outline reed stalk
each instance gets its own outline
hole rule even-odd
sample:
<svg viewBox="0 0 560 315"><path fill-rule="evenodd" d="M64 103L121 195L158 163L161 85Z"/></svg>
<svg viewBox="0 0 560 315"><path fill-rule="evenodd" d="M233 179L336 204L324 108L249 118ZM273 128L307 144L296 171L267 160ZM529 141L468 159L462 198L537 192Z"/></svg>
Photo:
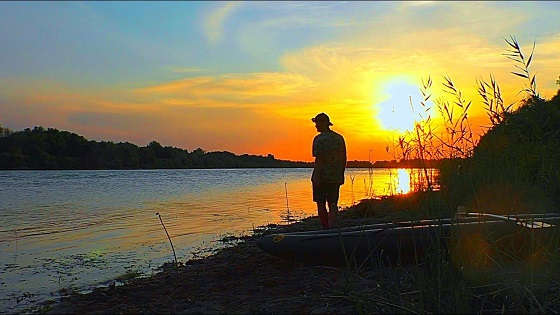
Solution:
<svg viewBox="0 0 560 315"><path fill-rule="evenodd" d="M476 88L490 124L488 133L511 132L528 143L511 143L506 155L500 151L500 142L517 138L498 138L489 143L480 143L480 137L474 134L469 113L473 104L449 76L444 77L443 89L450 98L434 100L443 122L436 129L429 114L429 79L422 82L423 105L416 106L409 97L411 110L419 116L414 128L400 135L394 145L393 154L402 159L420 158L423 162L430 158L449 159L449 180L455 193L462 201L469 200L476 203L479 208L490 204L497 199L508 199L508 211L521 210L526 199L536 199L538 204L541 195L535 195L533 186L546 180L546 186L558 187L559 174L554 162L558 152L557 129L553 124L557 113L558 95L550 106L539 101L535 76L530 67L533 59L534 45L530 55L526 56L515 38L505 39L510 49L508 57L516 62L516 76L524 78L527 86L524 90L530 97L527 108L506 102L501 89L493 74L487 79L477 80ZM369 277L346 285L343 293L333 292L332 298L343 298L353 302L356 310L367 313L388 311L377 302L381 296L394 311L426 313L521 312L557 312L560 299L557 294L560 284L557 267L560 262L560 253L557 249L560 241L560 228L553 227L551 240L544 243L536 242L534 231L529 234L498 236L489 231L482 240L485 247L472 246L456 257L443 245L465 246L476 241L473 235L464 240L457 237L452 242L437 233L424 261L406 269L394 265L389 272L368 272ZM438 192L442 200L436 200L434 192L422 192L423 197L411 201L422 215L434 214L433 209L440 203L443 209L452 203L449 191ZM507 129L514 119L523 120L517 123L523 130ZM347 269L358 274L364 270L347 265ZM544 124L548 124L544 134L534 131ZM521 248L517 237L523 237L528 246ZM417 175L432 178L433 174L422 171ZM526 188L533 188L530 193L520 194ZM399 283L406 277L411 283ZM516 117L520 110L526 116ZM558 192L558 188L552 188L551 193ZM358 287L361 282L366 282L363 287Z"/></svg>
<svg viewBox="0 0 560 315"><path fill-rule="evenodd" d="M176 269L178 269L178 263L175 250L171 239L169 234L167 230L159 213L158 211L156 214L158 217L165 232L170 243L172 250L174 258L175 264Z"/></svg>
<svg viewBox="0 0 560 315"><path fill-rule="evenodd" d="M536 81L536 75L531 73L530 67L533 57L536 42L533 42L533 46L530 54L527 58L523 53L521 48L517 40L514 36L510 36L510 38L504 38L509 47L503 55L515 62L514 66L517 71L510 72L515 75L527 79L527 86L520 91L528 93L530 97L534 97L539 98L539 94L537 90Z"/></svg>
<svg viewBox="0 0 560 315"><path fill-rule="evenodd" d="M354 186L355 175L349 175L351 182L351 191L352 205L356 204L355 203Z"/></svg>
<svg viewBox="0 0 560 315"><path fill-rule="evenodd" d="M286 209L289 217L290 213L289 202L288 197L287 182L285 182L285 193L286 205Z"/></svg>

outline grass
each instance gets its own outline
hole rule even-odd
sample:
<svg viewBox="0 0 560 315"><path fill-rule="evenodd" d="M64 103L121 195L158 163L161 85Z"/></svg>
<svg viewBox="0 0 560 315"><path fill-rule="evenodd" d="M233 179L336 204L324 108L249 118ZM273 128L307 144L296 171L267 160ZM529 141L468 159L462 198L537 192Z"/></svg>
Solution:
<svg viewBox="0 0 560 315"><path fill-rule="evenodd" d="M394 313L556 313L560 308L560 276L557 272L560 256L557 249L560 242L560 232L556 226L550 239L538 242L533 233L504 235L491 231L482 231L478 233L443 235L435 234L426 256L415 264L357 264L351 260L341 268L334 268L338 280L329 282L327 291L319 297L324 305L321 311L335 313L342 309L348 312L366 314L375 312ZM410 220L439 217L448 217L454 214L441 191L427 191L376 199L362 200L359 204L341 212L340 221L342 225L354 225L358 222L367 223ZM299 227L294 226L283 231L289 231L313 228L309 226ZM528 246L519 248L520 238L529 240ZM308 225L313 222L300 222Z"/></svg>
<svg viewBox="0 0 560 315"><path fill-rule="evenodd" d="M438 132L429 114L431 91L431 78L423 81L420 89L423 96L418 112L418 120L414 128L400 137L396 145L402 159L416 158L420 159L435 158L443 160L440 172L441 192L432 192L428 184L425 192L380 200L365 201L356 207L357 216L383 218L390 221L455 216L454 210L459 205L496 213L521 213L558 212L560 203L560 175L557 162L560 158L560 94L549 101L542 100L537 90L535 75L530 70L535 46L529 55L525 55L516 39L512 37L506 40L509 49L505 55L515 62L513 74L526 80L523 91L528 96L523 103L505 105L499 85L491 74L489 81L477 81L478 91L490 122L487 132L479 139L474 138L468 116L473 101L465 99L461 91L449 76L444 77L444 91L451 95L451 100L435 100L444 128ZM536 243L534 232L525 235L530 248L520 248L520 235L497 236L490 231L466 235L454 235L449 239L441 240L442 235L435 235L431 249L423 261L411 267L394 267L387 271L369 275L366 270L349 269L359 274L365 272L367 281L353 291L345 293L344 297L353 301L357 309L365 313L383 311L390 306L394 312L429 313L453 312L532 313L558 312L560 280L557 270L560 257L558 250L560 233L556 227L550 240ZM447 249L441 249L440 244L449 244ZM391 301L392 306L382 301ZM375 284L372 290L368 284Z"/></svg>
<svg viewBox="0 0 560 315"><path fill-rule="evenodd" d="M413 313L496 313L511 312L532 313L557 312L560 305L560 277L557 273L560 257L558 250L560 232L556 226L552 238L542 242L530 240L528 248L523 251L518 249L520 235L499 235L488 230L477 234L453 234L451 238L436 233L425 258L416 264L368 267L349 264L340 271L346 281L332 289L331 299L342 299L353 304L358 313L386 312ZM395 196L379 200L364 200L346 215L354 219L361 217L390 221L406 220L430 217L444 217L450 214L440 192L423 192L400 196ZM534 236L531 232L522 236ZM409 208L416 204L419 208ZM447 248L440 244L450 244ZM511 242L507 243L508 236Z"/></svg>
<svg viewBox="0 0 560 315"><path fill-rule="evenodd" d="M489 81L477 80L477 90L490 124L481 138L473 135L469 114L475 103L465 98L464 94L449 76L445 76L442 89L450 97L433 100L442 120L437 123L431 118L432 99L432 81L430 77L422 81L420 88L423 97L417 106L410 102L412 110L417 116L415 127L401 135L395 145L398 159L438 159L443 161L440 171L440 183L449 204L454 206L461 204L478 209L489 209L503 213L556 211L560 202L560 173L557 163L560 156L560 95L546 101L540 98L537 88L535 75L531 69L535 48L534 44L530 54L525 54L515 37L505 39L508 48L504 55L514 62L514 75L525 80L523 91L527 97L520 103L507 103L503 98L499 84L491 73ZM424 177L428 184L424 189L430 190L434 180L424 167Z"/></svg>
<svg viewBox="0 0 560 315"><path fill-rule="evenodd" d="M478 91L490 122L486 133L479 139L474 138L468 116L472 101L465 99L461 91L448 76L444 78L444 90L452 96L452 101L439 99L435 101L443 122L443 130L437 131L429 115L431 79L424 80L420 89L424 98L420 103L417 122L414 129L401 136L396 144L401 159L421 159L434 158L443 159L440 174L441 191L433 192L428 184L423 192L375 200L366 200L356 206L353 216L391 221L454 216L454 210L459 205L496 213L527 213L558 212L560 203L560 174L557 163L560 158L560 94L548 101L542 100L538 94L535 76L530 69L534 48L530 55L524 55L516 38L506 39L509 49L506 55L516 63L514 75L526 79L526 100L519 104L506 105L498 83L491 74L489 81L477 81ZM456 234L448 239L436 234L424 260L411 266L393 266L384 269L360 268L348 263L345 271L356 275L345 277L352 280L333 291L333 297L350 301L359 313L386 312L425 313L505 313L557 313L560 306L560 277L557 272L560 260L559 249L560 231L555 227L549 240L536 242L535 232L518 235L496 235L490 231L464 235ZM425 179L431 179L425 168ZM521 246L525 239L529 245ZM448 243L447 249L439 246Z"/></svg>

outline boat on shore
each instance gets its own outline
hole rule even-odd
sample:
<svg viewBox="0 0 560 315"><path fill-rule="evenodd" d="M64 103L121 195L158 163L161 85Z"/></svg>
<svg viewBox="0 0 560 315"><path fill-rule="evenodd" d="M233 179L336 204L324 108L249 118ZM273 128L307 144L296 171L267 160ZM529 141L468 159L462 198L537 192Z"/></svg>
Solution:
<svg viewBox="0 0 560 315"><path fill-rule="evenodd" d="M484 239L489 244L511 251L520 256L527 255L533 245L543 246L551 242L553 231L559 231L560 214L524 214L512 216L505 216L483 213L465 213L453 218L448 218L412 221L380 223L376 224L332 229L267 235L257 240L257 246L269 254L288 260L312 264L331 265L344 265L350 263L372 263L378 265L419 263L429 252L456 252L468 248L473 239Z"/></svg>

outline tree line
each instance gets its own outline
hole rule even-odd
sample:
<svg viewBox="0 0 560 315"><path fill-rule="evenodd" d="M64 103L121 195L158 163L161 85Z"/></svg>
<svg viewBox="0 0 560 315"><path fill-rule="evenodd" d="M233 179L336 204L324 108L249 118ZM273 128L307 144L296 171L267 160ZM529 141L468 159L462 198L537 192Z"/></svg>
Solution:
<svg viewBox="0 0 560 315"><path fill-rule="evenodd" d="M41 170L50 169L164 169L187 168L313 168L314 162L289 161L276 159L271 153L265 156L243 154L239 155L225 151L207 152L200 148L191 151L169 146L163 146L155 140L143 147L127 142L114 143L109 141L97 141L89 140L77 134L52 128L35 127L15 132L0 125L0 170L29 169ZM437 167L437 161L404 160L400 161L378 161L374 162L353 160L347 162L347 168L420 168L425 162L427 167Z"/></svg>
<svg viewBox="0 0 560 315"><path fill-rule="evenodd" d="M169 146L163 146L156 141L150 142L147 146L141 147L128 142L115 143L107 141L99 141L88 140L82 136L66 131L62 131L51 128L35 127L15 132L1 132L0 141L0 169L119 169L159 169L182 168L251 168L312 167L314 163L281 160L275 159L272 154L265 156L243 154L239 155L224 151L212 152L207 152L199 148L189 152L187 150Z"/></svg>

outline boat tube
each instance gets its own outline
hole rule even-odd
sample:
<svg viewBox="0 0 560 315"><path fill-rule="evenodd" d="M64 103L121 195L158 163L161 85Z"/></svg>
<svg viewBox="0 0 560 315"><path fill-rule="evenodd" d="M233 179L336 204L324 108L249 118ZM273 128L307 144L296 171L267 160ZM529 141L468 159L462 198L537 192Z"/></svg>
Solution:
<svg viewBox="0 0 560 315"><path fill-rule="evenodd" d="M257 240L257 246L267 253L287 260L313 264L330 265L342 265L350 263L398 264L419 263L428 253L443 250L449 252L459 242L467 242L472 235L485 235L486 239L499 240L501 245L510 248L519 247L521 241L529 239L541 239L552 231L558 231L557 224L560 220L560 214L530 215L522 215L515 218L480 214L473 215L469 213L465 218L452 218L383 223L335 229L288 233L273 234L265 236Z"/></svg>

